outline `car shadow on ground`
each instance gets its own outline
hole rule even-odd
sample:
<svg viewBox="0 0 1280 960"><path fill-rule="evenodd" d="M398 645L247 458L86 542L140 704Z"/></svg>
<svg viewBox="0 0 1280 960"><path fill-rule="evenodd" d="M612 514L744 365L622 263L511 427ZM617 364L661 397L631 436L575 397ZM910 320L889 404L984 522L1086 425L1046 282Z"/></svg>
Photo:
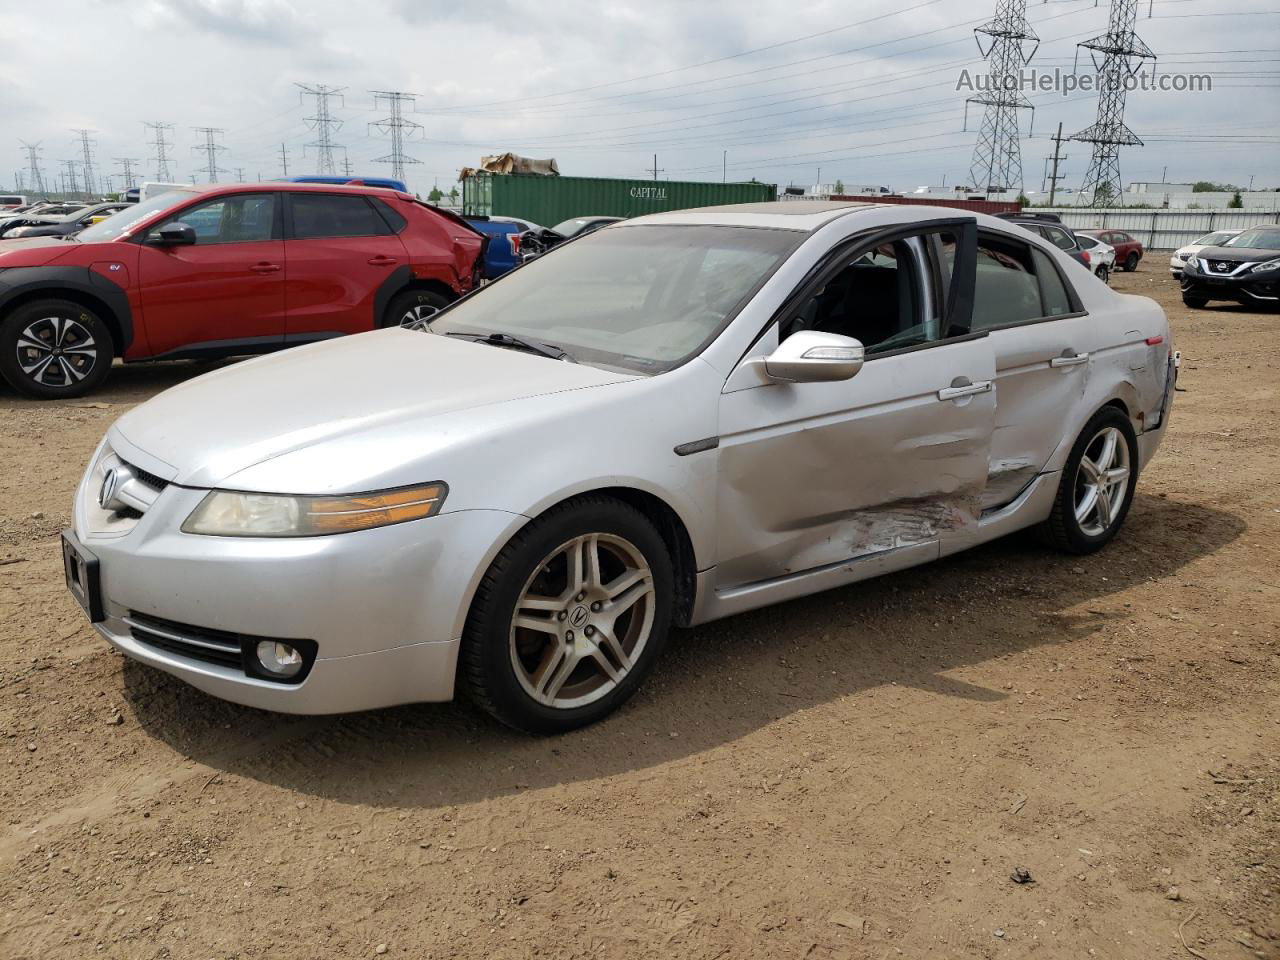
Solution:
<svg viewBox="0 0 1280 960"><path fill-rule="evenodd" d="M16 403L47 404L70 403L74 405L97 402L114 405L137 404L149 399L165 389L247 358L233 358L216 360L180 360L125 364L117 360L102 386L86 395L62 401L33 400L19 393L0 377L0 403Z"/></svg>
<svg viewBox="0 0 1280 960"><path fill-rule="evenodd" d="M298 717L273 714L216 700L161 672L124 659L123 676L129 702L142 728L180 753L219 770L318 797L384 808L417 809L470 801L664 765L754 733L790 714L893 683L1001 708L1008 694L948 674L1040 646L1069 645L1126 614L1111 595L1168 576L1236 540L1247 525L1233 514L1139 493L1124 533L1102 552L1082 559L1049 551L1027 535L1016 535L939 562L677 633L654 674L628 706L596 726L552 739L529 737L507 730L464 703L419 705L333 717Z"/></svg>

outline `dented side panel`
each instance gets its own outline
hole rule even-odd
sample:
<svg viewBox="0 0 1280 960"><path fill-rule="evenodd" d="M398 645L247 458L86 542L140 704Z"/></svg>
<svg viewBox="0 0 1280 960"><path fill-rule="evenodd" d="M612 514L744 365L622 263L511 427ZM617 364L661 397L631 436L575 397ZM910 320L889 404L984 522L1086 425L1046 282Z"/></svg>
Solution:
<svg viewBox="0 0 1280 960"><path fill-rule="evenodd" d="M990 437L996 409L991 392L942 401L937 392L963 376L975 383L992 380L995 367L987 337L869 360L854 379L837 383L775 384L727 393L721 399L719 467L717 588L724 589L795 574L900 548L932 543L977 526L988 469Z"/></svg>

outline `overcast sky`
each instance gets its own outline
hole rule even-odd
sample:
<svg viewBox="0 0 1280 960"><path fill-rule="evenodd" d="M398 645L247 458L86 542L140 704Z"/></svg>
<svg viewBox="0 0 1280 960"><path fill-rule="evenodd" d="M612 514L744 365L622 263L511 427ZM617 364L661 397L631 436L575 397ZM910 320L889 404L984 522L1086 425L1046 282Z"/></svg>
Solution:
<svg viewBox="0 0 1280 960"><path fill-rule="evenodd" d="M972 108L965 133L964 93L955 92L962 70L986 71L971 31L991 16L996 0L698 0L187 0L3 0L0 17L0 185L11 187L26 158L19 141L39 142L46 177L82 155L71 128L93 128L98 170L118 175L120 157L136 157L146 180L157 170L144 121L173 122L171 170L181 180L207 180L194 126L223 127L220 180L279 177L282 141L293 173L314 171L316 156L296 82L346 87L332 112L345 123L335 136L357 173L387 175L389 142L368 126L388 113L369 91L398 90L419 94L410 119L422 126L408 142L410 185L425 193L435 181L447 190L462 167L501 150L557 159L564 175L640 177L656 156L660 179L721 180L726 149L728 178L808 185L817 181L888 185L901 189L967 181L979 113ZM1122 152L1123 181L1203 179L1280 187L1280 5L1274 0L1140 0L1139 34L1159 56L1161 72L1211 73L1212 93L1131 92L1125 121L1148 145ZM1105 31L1108 4L1087 0L1029 0L1029 19L1043 40L1031 66L1070 69L1076 44ZM1034 136L1023 140L1024 183L1038 190L1058 122L1068 135L1093 123L1097 95L1035 94ZM1076 186L1088 163L1089 146L1069 144L1065 184Z"/></svg>

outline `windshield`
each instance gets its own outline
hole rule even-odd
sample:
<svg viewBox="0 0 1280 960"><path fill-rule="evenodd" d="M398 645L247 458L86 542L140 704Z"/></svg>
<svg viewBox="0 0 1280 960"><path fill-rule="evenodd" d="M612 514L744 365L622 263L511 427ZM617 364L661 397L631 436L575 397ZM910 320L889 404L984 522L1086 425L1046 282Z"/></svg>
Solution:
<svg viewBox="0 0 1280 960"><path fill-rule="evenodd" d="M593 218L573 218L564 221L552 228L553 231L567 238L572 238L588 226L596 222Z"/></svg>
<svg viewBox="0 0 1280 960"><path fill-rule="evenodd" d="M1222 245L1227 247L1270 250L1275 249L1280 250L1280 228L1274 227L1247 230Z"/></svg>
<svg viewBox="0 0 1280 960"><path fill-rule="evenodd" d="M735 312L807 234L796 231L710 226L653 225L594 232L528 263L460 302L431 324L432 332L484 334L498 332L537 340L564 350L577 360L650 373L671 369L700 352L720 331Z"/></svg>
<svg viewBox="0 0 1280 960"><path fill-rule="evenodd" d="M1215 246L1223 244L1236 234L1232 231L1217 231L1206 235L1194 241L1192 245L1205 246Z"/></svg>
<svg viewBox="0 0 1280 960"><path fill-rule="evenodd" d="M85 229L76 236L78 240L85 243L104 242L117 239L135 225L157 213L175 207L192 199L195 191L185 190L172 190L132 205Z"/></svg>

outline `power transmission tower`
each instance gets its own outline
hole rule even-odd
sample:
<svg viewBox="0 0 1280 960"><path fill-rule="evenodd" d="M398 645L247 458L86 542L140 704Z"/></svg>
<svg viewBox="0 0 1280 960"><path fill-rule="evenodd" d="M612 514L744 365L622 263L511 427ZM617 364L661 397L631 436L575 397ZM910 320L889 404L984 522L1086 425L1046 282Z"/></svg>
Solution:
<svg viewBox="0 0 1280 960"><path fill-rule="evenodd" d="M352 164L348 156L344 156L343 162L344 176L349 178L352 177Z"/></svg>
<svg viewBox="0 0 1280 960"><path fill-rule="evenodd" d="M174 127L173 123L157 122L144 122L144 126L152 130L155 138L148 144L155 148L156 177L159 182L170 182L172 178L169 166L170 158L168 152L171 145L167 139L167 135Z"/></svg>
<svg viewBox="0 0 1280 960"><path fill-rule="evenodd" d="M288 152L284 142L282 142L280 148L280 160L282 168L282 175L288 177Z"/></svg>
<svg viewBox="0 0 1280 960"><path fill-rule="evenodd" d="M244 168L240 167L235 168L237 182L245 183Z"/></svg>
<svg viewBox="0 0 1280 960"><path fill-rule="evenodd" d="M24 191L24 184L23 171L20 169L15 171L15 188L17 193L22 194Z"/></svg>
<svg viewBox="0 0 1280 960"><path fill-rule="evenodd" d="M32 144L19 140L28 155L28 169L30 173L30 187L34 193L42 194L47 193L43 175L39 163L40 142Z"/></svg>
<svg viewBox="0 0 1280 960"><path fill-rule="evenodd" d="M135 177L133 171L134 164L139 164L141 161L136 158L126 158L114 158L116 163L122 166L122 174L124 181L124 189L128 190L136 186Z"/></svg>
<svg viewBox="0 0 1280 960"><path fill-rule="evenodd" d="M404 153L404 141L422 130L422 126L412 121L404 119L403 105L407 102L412 110L417 94L392 91L369 91L375 95L375 110L379 101L386 100L389 106L390 115L382 120L371 123L370 127L391 138L391 153L385 156L374 158L374 162L389 162L392 166L392 177L405 181L405 164L418 164L422 162Z"/></svg>
<svg viewBox="0 0 1280 960"><path fill-rule="evenodd" d="M1066 139L1062 135L1063 124L1060 122L1055 136L1051 138L1055 145L1054 152L1051 156L1052 166L1052 173L1045 178L1048 182L1050 195L1049 199L1050 207L1054 204L1058 182L1065 178L1065 174L1059 174L1060 162L1068 158L1061 153L1062 145Z"/></svg>
<svg viewBox="0 0 1280 960"><path fill-rule="evenodd" d="M334 118L331 113L329 104L330 98L336 98L345 103L342 93L344 89L321 84L311 84L295 83L301 90L300 97L311 96L315 98L315 115L303 118L311 128L316 131L316 140L304 146L317 148L318 172L322 174L332 174L336 173L333 157L333 151L337 145L333 143L332 134L341 128L343 121Z"/></svg>
<svg viewBox="0 0 1280 960"><path fill-rule="evenodd" d="M995 18L974 30L979 50L990 63L988 89L966 100L966 111L969 103L983 104L985 108L970 167L970 180L973 187L988 196L1013 190L1021 191L1023 180L1018 113L1020 109L1035 109L1019 88L1021 70L1031 60L1039 43L1039 38L1026 19L1026 0L997 0ZM982 46L982 34L990 38L990 44L984 52ZM1035 42L1029 53L1023 50L1026 40Z"/></svg>
<svg viewBox="0 0 1280 960"><path fill-rule="evenodd" d="M1077 45L1090 51L1099 80L1099 97L1095 124L1073 135L1069 139L1093 144L1092 156L1082 187L1090 206L1108 206L1120 196L1119 148L1123 146L1140 146L1144 144L1125 124L1123 118L1127 91L1126 80L1140 69L1147 58L1155 61L1156 55L1135 33L1138 0L1111 0L1107 33Z"/></svg>
<svg viewBox="0 0 1280 960"><path fill-rule="evenodd" d="M227 172L224 168L220 168L217 164L217 156L220 151L227 149L216 142L217 135L225 132L222 128L194 127L194 131L205 136L205 144L192 146L192 150L204 151L206 158L206 166L197 171L207 173L209 183L218 183L218 172Z"/></svg>
<svg viewBox="0 0 1280 960"><path fill-rule="evenodd" d="M89 136L93 131L89 129L72 129L78 134L83 154L83 164L82 162L84 192L91 195L97 192L94 175L92 149L96 141L90 140Z"/></svg>
<svg viewBox="0 0 1280 960"><path fill-rule="evenodd" d="M63 192L67 194L74 194L79 192L79 182L78 182L75 168L76 160L64 160L60 162L64 165L63 182Z"/></svg>

